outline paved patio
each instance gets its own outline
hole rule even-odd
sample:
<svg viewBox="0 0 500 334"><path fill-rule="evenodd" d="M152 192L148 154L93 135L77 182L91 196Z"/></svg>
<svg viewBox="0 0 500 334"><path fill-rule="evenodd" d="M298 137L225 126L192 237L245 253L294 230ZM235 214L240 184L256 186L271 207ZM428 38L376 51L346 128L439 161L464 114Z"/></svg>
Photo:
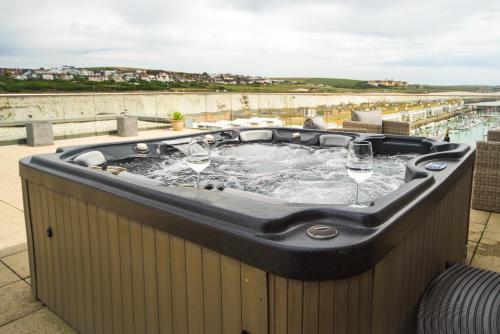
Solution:
<svg viewBox="0 0 500 334"><path fill-rule="evenodd" d="M0 334L7 333L70 333L74 332L68 325L41 303L32 300L30 294L30 283L21 188L20 179L18 175L18 162L20 158L35 154L54 152L57 147L75 145L130 140L139 138L143 139L176 135L181 133L165 130L141 131L138 137L121 138L114 136L103 136L56 141L56 145L36 148L20 145L6 146L0 147L0 214ZM467 263L477 267L500 272L500 214L475 210L471 210L469 237L467 249ZM194 130L185 130L186 133Z"/></svg>

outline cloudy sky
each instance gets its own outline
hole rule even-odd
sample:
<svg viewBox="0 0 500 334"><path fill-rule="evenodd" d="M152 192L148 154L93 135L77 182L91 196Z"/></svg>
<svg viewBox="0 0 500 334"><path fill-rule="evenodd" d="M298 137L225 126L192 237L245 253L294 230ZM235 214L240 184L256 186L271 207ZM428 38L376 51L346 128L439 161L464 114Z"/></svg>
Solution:
<svg viewBox="0 0 500 334"><path fill-rule="evenodd" d="M304 76L373 79L393 78L418 83L443 84L500 84L500 0L494 0L296 0L14 0L0 0L0 67L24 67L55 66L66 64L81 66L130 66L192 72L225 72L272 76Z"/></svg>

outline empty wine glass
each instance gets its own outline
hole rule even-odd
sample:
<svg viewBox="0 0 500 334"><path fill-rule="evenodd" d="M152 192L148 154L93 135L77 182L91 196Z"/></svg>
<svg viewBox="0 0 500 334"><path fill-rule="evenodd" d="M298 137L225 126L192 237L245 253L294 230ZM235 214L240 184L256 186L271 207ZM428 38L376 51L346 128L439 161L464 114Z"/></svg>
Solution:
<svg viewBox="0 0 500 334"><path fill-rule="evenodd" d="M193 138L189 143L186 161L187 165L194 171L197 173L196 187L199 188L200 173L210 165L211 158L210 157L210 148L208 144L205 140L198 138Z"/></svg>
<svg viewBox="0 0 500 334"><path fill-rule="evenodd" d="M360 184L372 176L373 172L373 154L371 142L367 141L360 141L358 142L350 142L347 154L346 168L348 176L352 178L357 183L356 198L356 202L350 206L355 207L362 208L367 206L359 203L359 190Z"/></svg>

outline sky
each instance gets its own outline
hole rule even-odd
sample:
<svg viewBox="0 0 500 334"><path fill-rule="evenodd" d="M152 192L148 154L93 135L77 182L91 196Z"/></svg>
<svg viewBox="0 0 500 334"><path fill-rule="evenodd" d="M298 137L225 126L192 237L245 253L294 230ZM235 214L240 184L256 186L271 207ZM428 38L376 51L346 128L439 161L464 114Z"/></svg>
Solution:
<svg viewBox="0 0 500 334"><path fill-rule="evenodd" d="M500 85L500 0L351 0L114 0L0 0L0 67L48 67L65 65L86 66L125 66L191 72L228 73L283 77L335 77L367 80L388 78L426 84L467 84Z"/></svg>

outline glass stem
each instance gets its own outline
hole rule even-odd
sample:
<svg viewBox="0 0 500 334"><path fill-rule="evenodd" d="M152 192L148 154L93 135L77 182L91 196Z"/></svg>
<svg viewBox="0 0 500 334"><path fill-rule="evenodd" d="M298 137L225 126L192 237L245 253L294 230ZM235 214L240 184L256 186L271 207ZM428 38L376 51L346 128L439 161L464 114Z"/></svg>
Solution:
<svg viewBox="0 0 500 334"><path fill-rule="evenodd" d="M197 173L196 186L198 189L199 187L199 185L200 173Z"/></svg>
<svg viewBox="0 0 500 334"><path fill-rule="evenodd" d="M358 200L359 196L359 187L360 187L359 183L357 183L356 194L356 200L355 202L358 206L359 204Z"/></svg>

